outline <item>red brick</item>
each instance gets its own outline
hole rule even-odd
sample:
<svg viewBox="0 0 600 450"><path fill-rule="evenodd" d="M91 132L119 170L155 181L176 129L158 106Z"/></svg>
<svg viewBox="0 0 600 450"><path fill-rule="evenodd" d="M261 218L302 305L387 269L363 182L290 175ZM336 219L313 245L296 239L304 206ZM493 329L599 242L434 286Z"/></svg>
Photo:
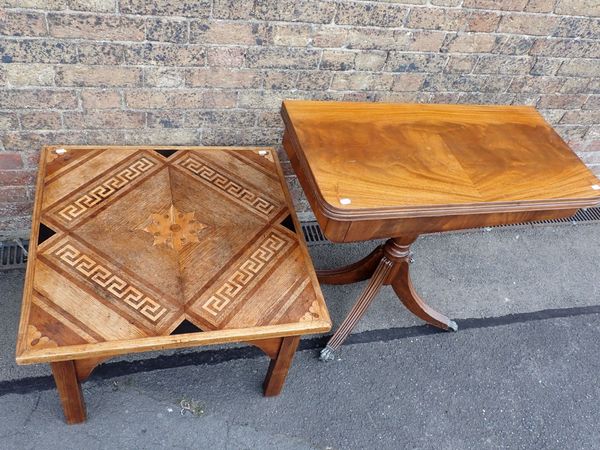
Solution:
<svg viewBox="0 0 600 450"><path fill-rule="evenodd" d="M590 95L583 107L583 109L590 110L600 110L600 95Z"/></svg>
<svg viewBox="0 0 600 450"><path fill-rule="evenodd" d="M23 129L30 129L35 130L42 129L46 130L51 129L57 129L62 128L61 114L59 112L47 111L33 111L20 114L20 119Z"/></svg>
<svg viewBox="0 0 600 450"><path fill-rule="evenodd" d="M324 91L328 89L331 83L332 77L333 76L331 72L301 71L297 82L297 89L309 91L319 90Z"/></svg>
<svg viewBox="0 0 600 450"><path fill-rule="evenodd" d="M190 42L199 44L238 45L261 45L266 39L266 28L262 25L254 23L213 21L193 21L190 25Z"/></svg>
<svg viewBox="0 0 600 450"><path fill-rule="evenodd" d="M413 8L410 13L407 23L408 27L413 28L436 29L440 30L490 32L496 30L501 16L498 14L490 12L472 12L464 10L449 9Z"/></svg>
<svg viewBox="0 0 600 450"><path fill-rule="evenodd" d="M268 71L264 73L264 83L263 88L270 90L288 90L296 88L298 84L298 80L299 76L298 72L278 71Z"/></svg>
<svg viewBox="0 0 600 450"><path fill-rule="evenodd" d="M521 11L525 8L529 1L530 0L464 0L462 6L469 8L497 9L502 10L508 10Z"/></svg>
<svg viewBox="0 0 600 450"><path fill-rule="evenodd" d="M135 67L94 66L93 66L79 65L61 66L56 73L56 84L59 86L101 87L116 86L130 87L141 86L142 82L142 69Z"/></svg>
<svg viewBox="0 0 600 450"><path fill-rule="evenodd" d="M336 12L336 5L334 2L318 0L255 0L249 10L241 13L248 14L255 19L269 21L307 22L316 23L330 23L333 19ZM234 5L234 8L247 9L246 0L229 0L229 3ZM218 9L217 4L214 9Z"/></svg>
<svg viewBox="0 0 600 450"><path fill-rule="evenodd" d="M125 45L111 42L81 42L77 44L78 62L82 64L101 65L117 65L124 62L124 57Z"/></svg>
<svg viewBox="0 0 600 450"><path fill-rule="evenodd" d="M254 0L214 0L213 11L213 17L221 19L250 19L252 16L254 5Z"/></svg>
<svg viewBox="0 0 600 450"><path fill-rule="evenodd" d="M0 186L0 203L26 203L30 200L28 196L28 191L26 187L22 186L11 186L7 187L3 186Z"/></svg>
<svg viewBox="0 0 600 450"><path fill-rule="evenodd" d="M47 35L47 30L43 14L35 12L27 12L9 11L0 9L0 35L11 36L43 36Z"/></svg>
<svg viewBox="0 0 600 450"><path fill-rule="evenodd" d="M32 185L35 181L37 174L37 170L2 170L0 167L0 186L23 186Z"/></svg>
<svg viewBox="0 0 600 450"><path fill-rule="evenodd" d="M75 109L78 105L76 93L72 91L52 90L40 90L32 89L30 90L4 90L0 91L0 103L5 108L15 109L28 108L33 108L38 109L42 108L61 109Z"/></svg>
<svg viewBox="0 0 600 450"><path fill-rule="evenodd" d="M204 66L206 62L206 50L203 46L193 45L182 45L155 43L148 43L146 44L135 44L125 47L124 55L124 59L128 64L135 65L190 66Z"/></svg>
<svg viewBox="0 0 600 450"><path fill-rule="evenodd" d="M528 74L533 64L533 58L520 56L516 57L508 56L490 56L486 55L480 57L478 63L474 69L474 73L501 74Z"/></svg>
<svg viewBox="0 0 600 450"><path fill-rule="evenodd" d="M0 112L0 130L5 130L18 129L19 125L18 121L17 114L13 112Z"/></svg>
<svg viewBox="0 0 600 450"><path fill-rule="evenodd" d="M0 203L0 217L15 216L23 216L30 215L32 211L33 207L33 203L30 201L23 201L25 202L5 203Z"/></svg>
<svg viewBox="0 0 600 450"><path fill-rule="evenodd" d="M176 109L187 108L191 109L206 108L231 108L235 106L237 96L235 92L212 91L184 90L148 90L145 89L127 92L125 97L127 106L133 109Z"/></svg>
<svg viewBox="0 0 600 450"><path fill-rule="evenodd" d="M183 128L185 120L185 111L171 110L167 110L165 111L161 111L151 112L147 113L147 124L148 128L165 128L169 129L174 128Z"/></svg>
<svg viewBox="0 0 600 450"><path fill-rule="evenodd" d="M331 86L331 90L352 91L362 91L385 90L390 90L394 81L393 75L389 73L382 73L382 74L358 72L351 72L347 73L335 73Z"/></svg>
<svg viewBox="0 0 600 450"><path fill-rule="evenodd" d="M146 20L146 39L150 41L161 41L177 43L184 43L188 41L188 23L183 20L175 20L159 18L159 19L152 18Z"/></svg>
<svg viewBox="0 0 600 450"><path fill-rule="evenodd" d="M81 94L83 109L111 109L120 108L121 104L121 96L119 92L106 89L83 90Z"/></svg>
<svg viewBox="0 0 600 450"><path fill-rule="evenodd" d="M144 85L147 87L160 87L164 88L183 87L185 84L185 71L179 68L165 67L151 67L149 68L144 68Z"/></svg>
<svg viewBox="0 0 600 450"><path fill-rule="evenodd" d="M246 63L248 67L259 68L278 68L301 69L316 68L319 62L320 52L309 49L284 48L274 47L276 48L249 47L246 53Z"/></svg>
<svg viewBox="0 0 600 450"><path fill-rule="evenodd" d="M529 0L529 1L524 9L525 12L545 13L552 12L558 0Z"/></svg>
<svg viewBox="0 0 600 450"><path fill-rule="evenodd" d="M121 16L110 16L87 14L80 14L48 13L48 22L51 36L59 37L91 39L106 40L141 41L145 39L145 26L144 19Z"/></svg>
<svg viewBox="0 0 600 450"><path fill-rule="evenodd" d="M470 53L482 53L491 52L494 47L496 46L497 40L496 36L490 34L478 33L476 34L471 33L467 34L459 34L455 35L449 39L446 45L449 52Z"/></svg>
<svg viewBox="0 0 600 450"><path fill-rule="evenodd" d="M187 112L185 122L187 127L219 126L226 127L253 127L256 122L256 113L252 111L232 110L227 110L223 111L191 111Z"/></svg>
<svg viewBox="0 0 600 450"><path fill-rule="evenodd" d="M7 85L13 87L42 86L51 86L54 84L55 70L52 65L44 64L32 64L14 63L12 64L8 64L4 69L5 80Z"/></svg>
<svg viewBox="0 0 600 450"><path fill-rule="evenodd" d="M507 33L547 36L552 34L557 27L559 22L559 18L551 16L544 16L532 14L509 14L504 16L503 16L498 27L498 32Z"/></svg>
<svg viewBox="0 0 600 450"><path fill-rule="evenodd" d="M403 31L402 35L398 35L395 30L389 29L359 28L346 30L346 37L344 42L341 46L357 49L380 49L385 50L394 49L400 47L406 49L408 46L408 38L409 32ZM327 47L332 45L321 45Z"/></svg>
<svg viewBox="0 0 600 450"><path fill-rule="evenodd" d="M30 236L31 224L31 216L24 216L16 217L12 217L0 218L0 230L4 230L3 231L4 236L26 238Z"/></svg>
<svg viewBox="0 0 600 450"><path fill-rule="evenodd" d="M567 1L563 0L559 1L555 9L555 13L560 14L576 15L589 16L600 16L600 3L596 0L569 0Z"/></svg>
<svg viewBox="0 0 600 450"><path fill-rule="evenodd" d="M590 92L589 86L590 80L586 78L566 78L560 90L560 93L571 94L582 94ZM585 108L588 103L590 103L589 98L584 107ZM600 110L600 105L598 105L598 106ZM590 95L590 100L592 97Z"/></svg>
<svg viewBox="0 0 600 450"><path fill-rule="evenodd" d="M540 101L538 107L542 108L553 109L574 109L579 108L583 105L587 98L587 96L583 95L554 94L553 94L549 94L540 96Z"/></svg>
<svg viewBox="0 0 600 450"><path fill-rule="evenodd" d="M355 65L357 70L375 71L381 70L383 67L387 58L387 52L374 50L372 51L367 51L361 52L356 54L355 61Z"/></svg>
<svg viewBox="0 0 600 450"><path fill-rule="evenodd" d="M324 26L320 26L315 32L313 36L313 45L316 47L334 48L342 46L347 42L349 29L326 25Z"/></svg>
<svg viewBox="0 0 600 450"><path fill-rule="evenodd" d="M207 61L210 67L238 67L242 66L245 58L245 49L240 47L215 47L213 48L209 48L207 52Z"/></svg>
<svg viewBox="0 0 600 450"><path fill-rule="evenodd" d="M491 32L496 31L498 25L501 18L501 16L496 13L490 12L473 12L468 16L465 31L480 32Z"/></svg>
<svg viewBox="0 0 600 450"><path fill-rule="evenodd" d="M562 118L560 122L562 124L587 125L591 125L600 123L600 110L582 110L580 111L567 111Z"/></svg>
<svg viewBox="0 0 600 450"><path fill-rule="evenodd" d="M600 59L571 59L563 63L557 73L560 75L587 77L597 77L600 72Z"/></svg>
<svg viewBox="0 0 600 450"><path fill-rule="evenodd" d="M119 8L122 13L130 14L176 16L193 17L205 18L209 17L211 9L211 0L154 0L150 1L146 0L119 0Z"/></svg>
<svg viewBox="0 0 600 450"><path fill-rule="evenodd" d="M355 53L341 50L324 50L322 56L320 63L320 69L325 70L333 70L340 71L353 70L355 66L354 63L355 57Z"/></svg>
<svg viewBox="0 0 600 450"><path fill-rule="evenodd" d="M312 26L304 24L274 24L271 28L269 39L269 43L279 46L304 47L310 44L312 39Z"/></svg>
<svg viewBox="0 0 600 450"><path fill-rule="evenodd" d="M4 171L9 170L15 170L23 168L23 164L21 156L19 153L12 153L0 152L0 170Z"/></svg>
<svg viewBox="0 0 600 450"><path fill-rule="evenodd" d="M116 5L116 0L69 0L69 9L74 10L100 12L114 12Z"/></svg>
<svg viewBox="0 0 600 450"><path fill-rule="evenodd" d="M189 69L186 74L186 82L188 86L195 87L235 88L259 88L261 84L262 80L260 72L253 70L242 70L226 68L199 68L195 69Z"/></svg>
<svg viewBox="0 0 600 450"><path fill-rule="evenodd" d="M392 91L402 91L411 92L418 91L421 87L425 78L425 74L407 73L403 73L394 75L394 80L392 88Z"/></svg>
<svg viewBox="0 0 600 450"><path fill-rule="evenodd" d="M370 26L397 27L401 27L408 12L408 8L394 4L384 3L368 4L348 1L338 3L338 10L334 21L339 24L348 25Z"/></svg>
<svg viewBox="0 0 600 450"><path fill-rule="evenodd" d="M444 68L444 72L453 73L470 73L473 69L477 63L478 57L474 55L450 55L448 62Z"/></svg>
<svg viewBox="0 0 600 450"><path fill-rule="evenodd" d="M397 41L406 39L406 50L422 52L438 52L441 48L446 38L447 34L444 32L425 30L426 31L417 31L405 32L400 30L395 32L394 36ZM400 49L400 46L396 45L394 49Z"/></svg>
<svg viewBox="0 0 600 450"><path fill-rule="evenodd" d="M80 129L99 129L112 128L116 129L139 128L144 128L146 121L145 113L141 112L125 111L112 111L108 110L96 111L92 110L84 113L74 112L68 112L64 114L64 118L65 128Z"/></svg>
<svg viewBox="0 0 600 450"><path fill-rule="evenodd" d="M537 55L559 57L563 57L567 55L571 58L600 58L600 42L592 41L587 41L572 39L536 39L530 52L533 55Z"/></svg>
<svg viewBox="0 0 600 450"><path fill-rule="evenodd" d="M551 77L519 76L521 77L514 77L509 89L510 92L523 93L537 93L558 92L564 83L564 79L553 77Z"/></svg>
<svg viewBox="0 0 600 450"><path fill-rule="evenodd" d="M66 9L68 5L68 0L3 0L1 4L4 7L28 8L33 9L48 9L53 10L62 9Z"/></svg>
<svg viewBox="0 0 600 450"><path fill-rule="evenodd" d="M6 132L2 139L4 147L7 151L16 152L22 152L24 155L32 151L36 152L44 146L54 144L64 145L73 144L80 144L85 141L85 133L73 130L24 130L22 131ZM27 159L23 155L23 161L26 167L32 167L32 161ZM33 161L37 165L37 160Z"/></svg>

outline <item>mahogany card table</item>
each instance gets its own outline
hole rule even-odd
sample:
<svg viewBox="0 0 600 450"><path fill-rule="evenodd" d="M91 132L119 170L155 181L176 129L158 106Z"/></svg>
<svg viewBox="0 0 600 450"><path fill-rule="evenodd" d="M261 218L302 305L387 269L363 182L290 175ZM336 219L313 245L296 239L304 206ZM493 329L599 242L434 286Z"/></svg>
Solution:
<svg viewBox="0 0 600 450"><path fill-rule="evenodd" d="M409 274L410 246L420 234L573 216L579 208L594 206L600 202L600 182L533 107L504 106L398 104L298 101L284 101L282 113L285 124L284 147L317 219L326 236L335 243L390 238L362 260L347 267L316 272L321 283L342 284L371 279L348 315L321 353L321 359L330 360L368 307L382 285L390 285L406 307L421 319L444 330L457 330L456 323L427 305L414 289Z"/></svg>
<svg viewBox="0 0 600 450"><path fill-rule="evenodd" d="M68 424L82 422L86 416L80 385L90 374L94 367L111 356L155 350L244 341L259 347L272 359L263 385L265 396L279 395L301 335L328 331L332 325L288 193L275 150L267 148L151 147L92 147L70 146L43 148L39 170L28 263L16 355L18 364L50 363Z"/></svg>

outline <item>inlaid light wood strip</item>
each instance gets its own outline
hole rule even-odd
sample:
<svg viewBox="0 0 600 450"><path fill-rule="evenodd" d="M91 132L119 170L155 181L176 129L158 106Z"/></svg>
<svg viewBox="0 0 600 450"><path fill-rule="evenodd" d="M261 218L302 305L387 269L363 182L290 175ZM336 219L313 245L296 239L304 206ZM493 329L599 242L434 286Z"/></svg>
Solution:
<svg viewBox="0 0 600 450"><path fill-rule="evenodd" d="M304 279L291 286L291 290L284 291L284 294L274 303L275 307L270 308L272 313L275 312L272 316L267 315L260 321L259 325L270 323L278 323L288 310L292 306L304 289L308 286L310 282L309 278Z"/></svg>
<svg viewBox="0 0 600 450"><path fill-rule="evenodd" d="M222 168L213 163L203 160L202 156L188 152L180 157L173 165L179 168L187 173L192 175L204 183L250 211L265 217L268 217L279 212L281 205L260 190L241 180L236 179Z"/></svg>
<svg viewBox="0 0 600 450"><path fill-rule="evenodd" d="M48 314L52 316L59 322L63 324L72 331L88 342L91 343L98 342L98 340L84 330L75 323L75 321L72 321L63 314L56 310L48 306L45 302L40 299L40 297L34 294L32 301L33 305L34 304L44 311Z"/></svg>
<svg viewBox="0 0 600 450"><path fill-rule="evenodd" d="M100 302L92 296L74 284L67 281L45 264L38 260L36 266L35 289L44 295L57 305L75 317L86 326L107 340L117 340L138 338L145 336L141 329Z"/></svg>
<svg viewBox="0 0 600 450"><path fill-rule="evenodd" d="M94 179L101 177L103 173L111 169L118 163L134 154L136 150L132 150L124 151L116 149L111 149L105 151L71 171L64 177L56 177L52 181L48 182L44 188L44 197L42 207L44 209L48 208L62 198ZM67 151L74 151L71 148Z"/></svg>

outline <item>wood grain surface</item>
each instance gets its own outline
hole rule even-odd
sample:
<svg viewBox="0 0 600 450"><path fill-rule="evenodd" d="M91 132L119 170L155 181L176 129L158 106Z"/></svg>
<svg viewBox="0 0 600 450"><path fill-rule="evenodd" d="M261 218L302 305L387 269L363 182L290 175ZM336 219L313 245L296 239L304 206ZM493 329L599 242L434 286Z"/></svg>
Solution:
<svg viewBox="0 0 600 450"><path fill-rule="evenodd" d="M84 380L96 362L117 354L224 342L261 340L327 331L331 323L286 189L284 179L274 150L257 148L151 147L66 147L45 147L40 166L22 313L17 346L17 363L83 360L75 372ZM170 335L186 319L203 332ZM268 340L261 344L272 354Z"/></svg>
<svg viewBox="0 0 600 450"><path fill-rule="evenodd" d="M600 182L533 107L513 106L443 105L285 101L281 110L286 127L284 146L318 219L330 239L337 241L367 239L471 227L566 216L581 208L600 203Z"/></svg>

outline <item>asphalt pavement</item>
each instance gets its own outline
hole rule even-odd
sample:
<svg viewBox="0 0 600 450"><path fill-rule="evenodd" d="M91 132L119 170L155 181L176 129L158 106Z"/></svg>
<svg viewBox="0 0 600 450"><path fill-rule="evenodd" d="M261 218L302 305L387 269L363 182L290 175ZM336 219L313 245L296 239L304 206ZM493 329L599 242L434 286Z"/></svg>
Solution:
<svg viewBox="0 0 600 450"><path fill-rule="evenodd" d="M303 339L282 395L275 398L262 398L260 388L268 360L250 346L225 346L146 354L113 360L100 366L84 386L89 420L83 425L66 426L47 366L15 366L14 348L24 271L0 272L0 448L127 448L295 449L432 448L441 449L520 448L600 448L600 288L598 262L600 251L600 223L536 227L508 228L423 236L413 246L416 260L412 267L414 284L429 304L458 321L458 333L436 331L409 314L385 287L334 362L322 363L316 358L325 338L312 335ZM312 246L310 250L317 268L342 265L370 252L375 243ZM334 323L338 325L365 283L346 286L322 286Z"/></svg>

